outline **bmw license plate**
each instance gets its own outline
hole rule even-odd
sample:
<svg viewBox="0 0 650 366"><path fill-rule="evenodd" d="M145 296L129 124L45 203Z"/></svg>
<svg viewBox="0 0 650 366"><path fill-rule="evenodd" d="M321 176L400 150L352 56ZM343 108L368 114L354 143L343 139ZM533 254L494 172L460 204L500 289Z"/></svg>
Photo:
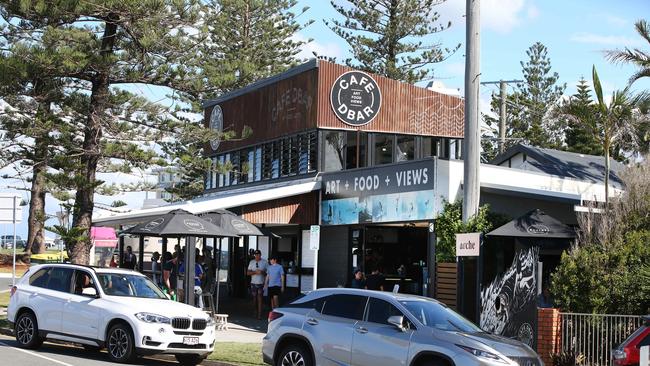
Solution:
<svg viewBox="0 0 650 366"><path fill-rule="evenodd" d="M183 337L183 344L186 345L197 345L199 342L199 337L196 337L187 336Z"/></svg>

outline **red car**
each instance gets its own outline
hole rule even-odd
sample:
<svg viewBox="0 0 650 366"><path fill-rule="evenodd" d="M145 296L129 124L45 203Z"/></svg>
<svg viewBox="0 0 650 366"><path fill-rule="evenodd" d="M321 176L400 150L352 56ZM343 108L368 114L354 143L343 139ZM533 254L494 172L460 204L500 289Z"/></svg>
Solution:
<svg viewBox="0 0 650 366"><path fill-rule="evenodd" d="M618 366L639 365L640 359L640 348L644 346L650 346L650 315L643 318L644 321L640 328L638 329L613 351L614 364Z"/></svg>

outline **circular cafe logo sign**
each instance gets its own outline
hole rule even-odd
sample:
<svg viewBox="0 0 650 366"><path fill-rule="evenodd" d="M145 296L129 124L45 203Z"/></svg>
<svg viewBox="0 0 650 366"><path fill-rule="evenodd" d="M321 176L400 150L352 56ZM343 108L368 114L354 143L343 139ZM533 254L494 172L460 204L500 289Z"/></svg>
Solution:
<svg viewBox="0 0 650 366"><path fill-rule="evenodd" d="M154 220L153 220L146 224L141 230L144 231L151 231L162 224L165 221L164 218L159 218Z"/></svg>
<svg viewBox="0 0 650 366"><path fill-rule="evenodd" d="M219 105L215 105L211 112L210 119L210 129L215 132L220 134L223 130L223 113L221 108ZM210 141L210 145L213 150L217 150L221 141L220 136Z"/></svg>
<svg viewBox="0 0 650 366"><path fill-rule="evenodd" d="M536 224L528 227L527 231L532 234L537 234L541 235L544 234L548 234L550 231L549 227L545 225L540 224Z"/></svg>
<svg viewBox="0 0 650 366"><path fill-rule="evenodd" d="M231 222L232 226L237 230L242 233L246 233L251 232L251 231L246 222L236 219L232 219Z"/></svg>
<svg viewBox="0 0 650 366"><path fill-rule="evenodd" d="M360 71L350 71L341 75L335 82L331 90L331 105L337 117L345 123L354 126L362 126L372 121L377 115L381 106L381 93L377 83L370 75Z"/></svg>
<svg viewBox="0 0 650 366"><path fill-rule="evenodd" d="M189 231L194 232L204 232L206 231L203 224L195 220L189 219L185 219L183 222L186 227L187 227Z"/></svg>

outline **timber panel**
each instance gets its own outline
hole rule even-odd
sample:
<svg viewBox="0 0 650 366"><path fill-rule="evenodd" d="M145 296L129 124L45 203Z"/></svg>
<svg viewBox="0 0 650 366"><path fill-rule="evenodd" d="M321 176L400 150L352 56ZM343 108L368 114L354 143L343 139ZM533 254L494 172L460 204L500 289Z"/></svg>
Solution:
<svg viewBox="0 0 650 366"><path fill-rule="evenodd" d="M306 194L294 196L262 202L242 207L242 218L250 222L257 224L293 224L314 225L318 224L318 192L312 192Z"/></svg>
<svg viewBox="0 0 650 366"><path fill-rule="evenodd" d="M236 141L223 141L216 152L221 152L252 145L316 127L316 115L317 69L314 68L301 73L219 103L222 109L224 118L223 123L225 131L230 130L240 134L244 125L252 128L252 136L244 140ZM209 118L214 106L210 106L204 110L204 125L209 127ZM208 145L207 150L210 154L214 153Z"/></svg>
<svg viewBox="0 0 650 366"><path fill-rule="evenodd" d="M435 298L453 309L456 309L457 303L457 263L436 263L436 293Z"/></svg>
<svg viewBox="0 0 650 366"><path fill-rule="evenodd" d="M443 94L402 82L371 74L381 90L382 100L381 108L376 118L365 126L357 127L347 125L337 118L331 107L330 96L331 87L339 76L354 69L343 66L319 60L318 75L318 112L317 117L318 127L325 128L369 131L374 132L389 132L422 135L447 137L462 138L464 126L464 101L460 98Z"/></svg>

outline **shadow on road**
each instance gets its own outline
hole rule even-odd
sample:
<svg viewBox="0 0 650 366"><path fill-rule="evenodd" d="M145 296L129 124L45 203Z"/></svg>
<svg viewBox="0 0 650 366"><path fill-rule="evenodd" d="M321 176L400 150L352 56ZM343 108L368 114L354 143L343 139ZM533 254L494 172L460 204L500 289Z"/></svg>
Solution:
<svg viewBox="0 0 650 366"><path fill-rule="evenodd" d="M42 346L34 352L50 357L52 355L57 355L82 358L83 360L90 360L102 362L111 363L106 351L96 352L86 350L82 347L65 344L50 343L49 341ZM138 358L130 365L178 365L173 356L169 356L158 356L155 358L150 357ZM19 348L17 341L9 339L0 339L1 342L9 346ZM65 362L65 360L59 360Z"/></svg>

